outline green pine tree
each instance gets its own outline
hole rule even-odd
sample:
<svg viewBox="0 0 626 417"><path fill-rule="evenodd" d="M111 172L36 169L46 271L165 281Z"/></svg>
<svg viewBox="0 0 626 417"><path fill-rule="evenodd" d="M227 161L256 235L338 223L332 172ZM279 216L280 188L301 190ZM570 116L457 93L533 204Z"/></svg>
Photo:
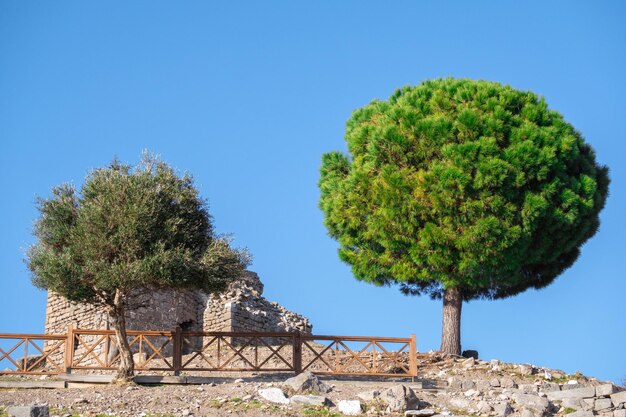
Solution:
<svg viewBox="0 0 626 417"><path fill-rule="evenodd" d="M599 225L599 213L605 203L609 184L608 169L596 163L594 152L577 131L537 95L492 82L450 78L427 81L417 86L399 89L386 101L377 100L354 112L348 123L345 136L350 155L333 152L324 155L319 184L321 191L320 204L329 234L340 243L339 257L350 265L356 278L377 285L399 284L403 293L443 298L443 325L441 351L460 355L460 323L462 302L478 298L497 299L512 296L531 288L543 288L578 259L581 245L597 232Z"/></svg>

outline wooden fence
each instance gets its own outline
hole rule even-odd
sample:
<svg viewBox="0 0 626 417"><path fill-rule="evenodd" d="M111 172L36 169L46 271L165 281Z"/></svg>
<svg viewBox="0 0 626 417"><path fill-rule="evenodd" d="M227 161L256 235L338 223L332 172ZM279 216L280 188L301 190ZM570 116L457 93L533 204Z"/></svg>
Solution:
<svg viewBox="0 0 626 417"><path fill-rule="evenodd" d="M299 373L309 371L321 375L338 375L416 377L417 371L415 334L408 338L356 336L322 336L297 333L243 332L186 332L179 328L174 331L128 331L128 339L134 358L136 370L141 372L158 371L168 371L176 375L200 372L274 372L278 371ZM119 366L120 356L114 331L78 329L69 326L66 334L47 335L35 334L0 334L0 374L56 374L87 371L104 371L115 370Z"/></svg>

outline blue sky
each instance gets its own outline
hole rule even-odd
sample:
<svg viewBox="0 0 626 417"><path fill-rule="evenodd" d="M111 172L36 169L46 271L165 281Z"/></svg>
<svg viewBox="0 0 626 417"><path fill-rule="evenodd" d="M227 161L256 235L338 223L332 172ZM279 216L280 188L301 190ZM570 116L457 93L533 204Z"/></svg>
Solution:
<svg viewBox="0 0 626 417"><path fill-rule="evenodd" d="M317 184L321 153L345 149L344 126L352 111L375 98L386 98L398 87L445 76L492 80L535 91L579 129L596 151L599 162L610 166L612 182L599 233L584 246L578 262L547 288L500 301L472 302L463 306L462 333L463 348L478 350L483 358L532 363L619 381L626 376L626 274L624 266L625 211L626 95L626 7L624 2L541 1L421 2L324 1L312 2L149 2L5 1L0 4L0 188L3 194L0 221L0 332L42 332L45 312L45 293L33 287L23 261L25 249L33 242L31 231L36 216L35 197L49 195L50 188L65 181L80 185L89 170L107 164L115 156L134 164L146 147L178 169L192 173L203 196L207 198L219 233L234 233L236 245L248 247L254 256L253 268L264 280L267 297L311 318L316 333L405 336L415 332L420 351L439 348L442 304L427 298L405 297L395 288L376 288L353 279L348 266L338 261L336 243L327 236L319 209Z"/></svg>

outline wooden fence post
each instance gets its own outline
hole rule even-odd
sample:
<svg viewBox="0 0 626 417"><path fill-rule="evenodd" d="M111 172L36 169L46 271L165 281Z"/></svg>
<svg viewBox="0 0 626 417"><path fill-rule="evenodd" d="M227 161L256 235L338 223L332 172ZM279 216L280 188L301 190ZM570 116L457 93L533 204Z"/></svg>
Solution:
<svg viewBox="0 0 626 417"><path fill-rule="evenodd" d="M293 345L293 365L294 371L298 376L302 371L302 339L300 331L298 330L294 331Z"/></svg>
<svg viewBox="0 0 626 417"><path fill-rule="evenodd" d="M65 358L65 366L66 374L71 374L71 369L73 361L74 351L74 330L73 325L71 322L68 326L66 335Z"/></svg>
<svg viewBox="0 0 626 417"><path fill-rule="evenodd" d="M416 340L416 336L417 335L413 334L411 335L409 359L410 370L412 381L414 381L414 379L417 375L417 355Z"/></svg>
<svg viewBox="0 0 626 417"><path fill-rule="evenodd" d="M180 326L177 326L173 334L173 361L174 375L179 376L181 372L182 364L182 351L183 343L182 330Z"/></svg>

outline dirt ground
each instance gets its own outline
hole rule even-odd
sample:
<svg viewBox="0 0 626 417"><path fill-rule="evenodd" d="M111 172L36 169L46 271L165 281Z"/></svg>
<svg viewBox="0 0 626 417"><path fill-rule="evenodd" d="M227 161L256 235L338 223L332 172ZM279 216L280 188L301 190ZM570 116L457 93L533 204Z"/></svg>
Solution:
<svg viewBox="0 0 626 417"><path fill-rule="evenodd" d="M18 405L47 404L50 409L50 417L109 417L169 417L242 416L249 417L272 416L341 416L337 406L341 400L356 400L358 394L380 391L402 384L414 391L419 401L419 410L433 410L434 417L474 416L495 417L508 414L502 410L514 411L511 417L524 417L525 405L514 398L546 396L548 391L594 386L603 383L580 374L568 375L561 371L524 364L508 364L496 360L488 361L461 358L430 352L417 355L418 374L414 382L405 377L323 377L318 377L332 388L328 393L308 393L327 397L326 406L306 406L295 404L277 405L266 400L258 393L261 388L280 387L293 373L255 373L232 372L221 374L210 372L201 373L207 379L203 385L141 385L81 384L80 388L30 389L0 388L0 417L5 417L7 407ZM378 408L376 401L364 400L360 404L366 408L366 415L403 415ZM557 401L548 407L552 415L563 417L568 409ZM30 380L19 376L3 376L0 380ZM52 380L59 377L31 377L30 381L41 379ZM580 403L583 411L591 406Z"/></svg>
<svg viewBox="0 0 626 417"><path fill-rule="evenodd" d="M400 383L413 387L417 392L420 386L407 379L377 380L354 379L348 380L322 379L333 388L330 393L324 394L331 402L331 406L323 407L303 406L292 404L285 406L274 405L261 398L258 394L258 390L265 387L280 386L281 382L291 375L254 376L243 379L216 378L214 383L200 385L166 385L144 386L137 385L119 386L105 384L63 389L0 389L0 405L5 408L16 405L49 404L51 416L67 417L71 416L102 417L106 415L158 417L175 416L244 416L249 417L272 416L337 416L341 415L334 406L342 399L350 400L355 398L356 394L377 389L385 389ZM426 394L420 393L420 398L425 398Z"/></svg>
<svg viewBox="0 0 626 417"><path fill-rule="evenodd" d="M134 385L121 387L106 384L92 385L81 384L81 388L53 389L0 389L0 407L4 408L17 405L46 404L50 406L51 416L67 417L74 416L94 417L99 415L159 417L180 416L191 416L195 417L225 415L258 416L325 416L340 415L335 405L341 400L354 400L357 394L365 391L382 390L398 384L404 384L418 390L422 385L411 383L411 379L399 377L345 377L319 377L334 388L325 395L331 404L323 408L295 405L279 406L271 404L258 395L258 389L269 387L279 387L283 381L293 376L293 373L266 373L258 374L247 372L212 373L190 372L189 375L211 376L212 383L201 385ZM421 381L444 363L445 359L429 354L418 354ZM386 362L380 368L392 373L396 364ZM408 357L402 353L397 360L408 365ZM26 378L12 376L3 378L21 380ZM347 362L351 358L345 355L339 359ZM40 378L54 381L53 376ZM83 373L90 374L103 372L88 371ZM150 372L138 372L138 374L155 374Z"/></svg>

